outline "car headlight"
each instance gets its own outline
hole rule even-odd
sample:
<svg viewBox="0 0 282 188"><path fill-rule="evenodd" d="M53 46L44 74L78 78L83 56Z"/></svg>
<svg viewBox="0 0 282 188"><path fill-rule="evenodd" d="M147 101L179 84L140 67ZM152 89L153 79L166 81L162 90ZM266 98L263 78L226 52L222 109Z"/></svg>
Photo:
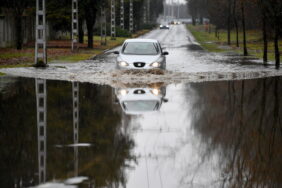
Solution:
<svg viewBox="0 0 282 188"><path fill-rule="evenodd" d="M120 61L118 64L123 67L129 66L129 64L128 63L124 61Z"/></svg>
<svg viewBox="0 0 282 188"><path fill-rule="evenodd" d="M158 89L155 89L151 90L151 93L156 96L158 96L160 94L160 90Z"/></svg>
<svg viewBox="0 0 282 188"><path fill-rule="evenodd" d="M161 63L159 62L155 62L149 65L152 67L157 68L161 66Z"/></svg>
<svg viewBox="0 0 282 188"><path fill-rule="evenodd" d="M119 94L123 96L127 95L128 93L128 91L124 89L120 89L122 90L119 90Z"/></svg>

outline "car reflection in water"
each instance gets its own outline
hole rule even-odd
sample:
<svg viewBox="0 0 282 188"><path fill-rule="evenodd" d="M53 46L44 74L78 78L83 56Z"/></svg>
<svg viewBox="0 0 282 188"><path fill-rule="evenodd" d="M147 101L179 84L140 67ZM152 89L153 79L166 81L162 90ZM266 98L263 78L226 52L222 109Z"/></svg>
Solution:
<svg viewBox="0 0 282 188"><path fill-rule="evenodd" d="M166 92L166 88L163 84L157 83L158 84L153 84L145 86L133 87L131 86L123 88L119 88L115 89L115 93L117 98L117 102L119 102L124 112L128 115L137 115L159 111L163 103L169 102L167 101L169 100L165 98Z"/></svg>

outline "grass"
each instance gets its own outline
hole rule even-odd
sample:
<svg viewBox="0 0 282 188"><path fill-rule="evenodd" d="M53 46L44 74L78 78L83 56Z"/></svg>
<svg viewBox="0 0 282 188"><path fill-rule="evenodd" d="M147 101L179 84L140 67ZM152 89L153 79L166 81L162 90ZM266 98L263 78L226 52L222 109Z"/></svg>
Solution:
<svg viewBox="0 0 282 188"><path fill-rule="evenodd" d="M0 55L0 59L4 59L15 58L19 58L24 56L27 57L32 57L32 54L30 53L20 52L16 52L18 53L1 53Z"/></svg>
<svg viewBox="0 0 282 188"><path fill-rule="evenodd" d="M227 32L223 30L219 30L219 39L215 36L214 32L209 33L208 31L207 33L205 26L201 25L194 26L192 25L187 25L187 28L190 30L193 35L202 46L207 50L211 52L235 52L241 54L243 51L242 37L243 35L241 31L239 34L239 47L236 46L236 32L234 31L231 32L231 44L232 45L228 46L227 41ZM247 46L249 54L258 58L262 58L263 56L263 44L261 31L257 30L248 30L247 33ZM274 52L274 44L271 40L268 45L268 54L269 60L273 61L275 59ZM280 43L280 49L282 49L282 40Z"/></svg>
<svg viewBox="0 0 282 188"><path fill-rule="evenodd" d="M82 49L84 50L79 50L79 52L72 53L71 55L65 56L60 56L55 58L51 58L50 57L49 62L55 61L59 60L57 61L72 62L76 62L89 59L95 55L96 55L102 52L104 50L88 49L90 50L86 49Z"/></svg>
<svg viewBox="0 0 282 188"><path fill-rule="evenodd" d="M102 53L107 49L108 49L121 45L126 38L118 37L117 36L116 40L111 40L110 37L107 37L107 45L103 47L100 43L100 37L96 36L94 38L94 49L82 48L81 48L76 52L71 52L70 47L54 48L56 47L50 48L49 47L47 52L48 56L48 62L57 61L75 62L83 60L89 59L94 56ZM32 47L26 47L22 50L17 50L9 48L0 48L0 68L7 68L22 67L29 66L33 65L34 61L33 59L34 57L34 48ZM86 39L85 42L86 44Z"/></svg>

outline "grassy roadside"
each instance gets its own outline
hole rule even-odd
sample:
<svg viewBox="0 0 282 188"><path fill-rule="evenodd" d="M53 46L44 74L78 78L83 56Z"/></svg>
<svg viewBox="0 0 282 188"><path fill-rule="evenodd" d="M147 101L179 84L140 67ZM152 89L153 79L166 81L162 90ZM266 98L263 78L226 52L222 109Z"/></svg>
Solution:
<svg viewBox="0 0 282 188"><path fill-rule="evenodd" d="M60 41L48 41L48 43L51 47L47 49L48 59L48 63L56 62L60 61L65 62L76 62L89 59L94 56L103 53L105 50L113 48L122 44L127 38L123 37L116 37L116 40L111 40L111 38L107 36L107 45L103 47L100 43L100 36L94 36L94 49L90 49L86 48L86 44L85 44L76 52L71 52L70 47L70 40ZM15 49L9 48L0 48L0 68L8 68L25 67L32 66L34 61L34 47L25 47L24 49L19 51ZM143 35L151 30L142 30L133 34L133 38ZM87 43L87 36L84 41Z"/></svg>
<svg viewBox="0 0 282 188"><path fill-rule="evenodd" d="M231 32L231 44L229 47L227 44L227 32L225 31L220 31L219 38L216 37L214 32L209 33L205 30L205 26L201 25L194 26L192 25L187 25L187 27L199 43L207 50L211 52L235 52L239 54L242 54L243 50L242 37L243 36L241 32L239 34L240 47L236 47L236 32L234 31ZM247 33L247 45L248 51L250 55L258 58L262 58L263 56L263 44L261 32L256 30L248 30ZM275 59L274 56L274 45L272 41L269 42L269 47L268 51L269 60L273 61ZM280 49L282 49L282 40L280 43Z"/></svg>

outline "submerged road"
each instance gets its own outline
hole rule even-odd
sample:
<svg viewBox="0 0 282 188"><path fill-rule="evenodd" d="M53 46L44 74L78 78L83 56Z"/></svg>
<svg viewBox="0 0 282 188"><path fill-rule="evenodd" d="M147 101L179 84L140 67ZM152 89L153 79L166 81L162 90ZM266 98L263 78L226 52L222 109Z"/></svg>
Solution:
<svg viewBox="0 0 282 188"><path fill-rule="evenodd" d="M282 161L281 157L282 131L281 119L282 115L281 77L235 81L226 81L162 85L158 83L145 86L128 86L122 91L111 87L79 82L79 100L75 100L73 93L74 86L72 82L46 80L46 106L45 110L36 108L36 97L42 95L35 92L35 78L13 78L0 77L0 147L0 172L1 176L0 187L10 188L21 187L48 188L158 188L208 188L257 187L281 187ZM45 124L37 123L36 119L37 113L44 113L47 119ZM38 138L39 126L46 128L47 137ZM152 95L153 91L159 87L161 91L158 97ZM37 163L42 157L47 163ZM42 147L42 142L46 143L46 147ZM78 133L78 137L74 137L74 133ZM38 146L43 149L37 151Z"/></svg>
<svg viewBox="0 0 282 188"><path fill-rule="evenodd" d="M128 83L133 80L145 83L151 82L152 80L166 83L195 82L222 80L235 80L266 77L277 76L282 75L282 71L276 70L274 66L264 67L261 61L248 58L244 58L235 54L229 54L209 53L202 49L202 48L186 28L185 25L175 25L177 26L172 26L170 30L164 30L156 29L141 37L142 38L150 38L159 40L166 51L167 51L171 54L167 56L167 71L162 75L155 75L144 73L134 73L115 70L115 61L116 55L110 53L111 51L99 56L92 60L83 61L78 63L51 63L47 69L24 68L8 69L1 70L2 72L13 75L18 76L35 77L49 79L76 81L112 85L112 82L120 81ZM119 47L113 50L121 48Z"/></svg>
<svg viewBox="0 0 282 188"><path fill-rule="evenodd" d="M147 72L124 72L115 70L114 65L115 55L107 53L92 60L71 64L62 63L52 64L46 69L25 68L7 69L2 71L20 77L6 76L0 77L0 187L9 188L22 187L45 188L179 188L199 188L270 187L277 188L282 186L282 130L282 94L281 76L265 78L266 76L281 75L281 70L275 70L274 66L264 67L257 61L251 61L235 55L215 54L204 51L182 24L167 30L154 30L142 37L158 39L170 54L167 59L167 71L162 75L153 75Z"/></svg>

